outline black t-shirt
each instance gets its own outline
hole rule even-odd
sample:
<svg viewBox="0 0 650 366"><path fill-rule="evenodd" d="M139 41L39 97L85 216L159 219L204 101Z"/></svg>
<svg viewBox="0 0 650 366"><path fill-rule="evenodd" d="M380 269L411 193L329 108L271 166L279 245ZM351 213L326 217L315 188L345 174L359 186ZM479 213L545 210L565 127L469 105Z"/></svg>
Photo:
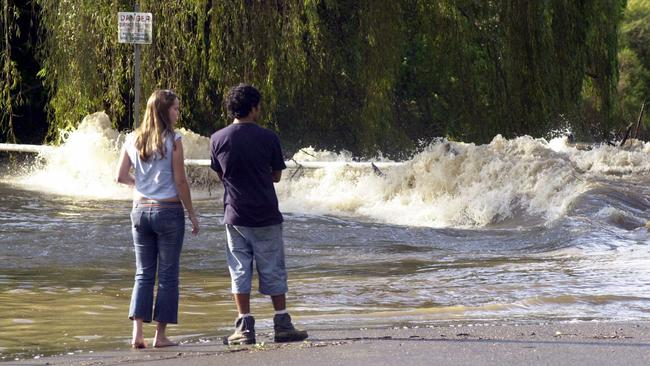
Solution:
<svg viewBox="0 0 650 366"><path fill-rule="evenodd" d="M224 223L241 226L256 227L275 225L284 222L278 207L278 202L272 179L272 171L278 171L286 168L283 157L279 139L275 133L254 123L234 123L214 133L211 137L211 168L222 175L224 188Z"/></svg>

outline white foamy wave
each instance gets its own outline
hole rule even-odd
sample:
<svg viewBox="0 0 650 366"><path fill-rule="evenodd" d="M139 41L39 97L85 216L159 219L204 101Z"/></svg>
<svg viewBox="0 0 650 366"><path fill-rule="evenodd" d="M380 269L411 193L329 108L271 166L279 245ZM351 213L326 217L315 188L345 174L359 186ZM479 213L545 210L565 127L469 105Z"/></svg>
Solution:
<svg viewBox="0 0 650 366"><path fill-rule="evenodd" d="M566 137L553 139L549 143L549 147L556 151L565 153L570 160L574 163L579 170L590 173L593 175L635 175L650 173L650 143L634 139L628 140L624 146L613 146L605 144L599 144L594 146L570 144Z"/></svg>
<svg viewBox="0 0 650 366"><path fill-rule="evenodd" d="M411 159L399 166L384 168L379 173L368 167L361 168L332 164L327 168L286 172L283 181L276 186L282 210L299 213L357 216L392 224L439 227L477 227L500 223L515 225L549 221L561 218L577 197L599 181L614 174L616 179L622 175L643 176L650 172L650 144L634 140L622 148L606 146L577 146L568 143L566 137L548 140L523 137L509 140L497 135L490 144L478 145L440 140L433 143ZM106 114L99 112L84 118L78 129L68 134L60 147L44 155L45 164L29 174L11 180L26 188L58 194L101 199L107 198L126 199L132 197L130 188L114 183L115 169L124 136L113 129ZM209 159L209 138L181 128L186 158L191 159ZM321 151L309 147L300 150L292 158L298 162L354 162L352 154ZM210 193L201 191L217 183L217 179L208 167L188 167L187 171L191 181L195 197L207 197Z"/></svg>
<svg viewBox="0 0 650 366"><path fill-rule="evenodd" d="M353 161L353 157L351 153L345 150L338 153L331 152L326 150L317 150L311 146L299 149L293 156L291 159L300 162L322 161L324 162L349 162Z"/></svg>
<svg viewBox="0 0 650 366"><path fill-rule="evenodd" d="M596 174L618 175L641 174L650 172L650 144L635 140L629 142L622 148L606 145L602 145L589 151L585 151L572 155L572 158L580 169Z"/></svg>
<svg viewBox="0 0 650 366"><path fill-rule="evenodd" d="M370 171L342 167L321 169L292 181L286 181L277 188L283 210L327 214L359 215L394 224L441 227L446 226L483 226L526 215L552 220L561 216L573 200L587 188L585 182L577 178L575 168L570 160L564 155L551 150L545 140L526 137L507 140L498 135L490 144L477 146L473 144L440 141L433 144L402 166L386 170L383 177Z"/></svg>
<svg viewBox="0 0 650 366"><path fill-rule="evenodd" d="M632 230L637 228L646 226L647 222L645 218L635 216L631 213L611 206L606 206L599 210L594 216L599 219L603 220L615 226L628 230Z"/></svg>
<svg viewBox="0 0 650 366"><path fill-rule="evenodd" d="M217 175L209 167L186 166L185 170L188 178L193 188L195 198L206 198L211 196L210 187L214 186L218 180ZM185 159L210 159L210 139L185 128L181 128L176 131L182 135L184 155Z"/></svg>
<svg viewBox="0 0 650 366"><path fill-rule="evenodd" d="M25 176L15 178L13 182L27 188L56 194L95 198L119 198L130 197L131 191L128 187L119 185L114 182L116 162L119 156L119 151L124 139L116 130L112 129L109 117L103 112L99 112L86 116L76 130L66 134L64 138L64 143L58 148L41 155L44 160L44 165Z"/></svg>
<svg viewBox="0 0 650 366"><path fill-rule="evenodd" d="M209 138L198 134L190 130L184 128L179 129L175 130L182 135L184 157L187 159L207 159L210 157L210 153Z"/></svg>
<svg viewBox="0 0 650 366"><path fill-rule="evenodd" d="M54 194L74 196L93 199L129 199L132 195L132 189L127 186L115 183L116 166L125 136L112 128L109 117L103 112L98 112L84 117L77 129L64 135L62 145L56 149L40 154L44 165L33 168L28 174L11 179L10 182L25 188ZM177 130L183 137L183 143L185 158L190 159L203 159L209 156L209 138L197 134L192 131L182 128ZM188 176L197 181L201 181L214 178L209 176L209 172L203 169L188 169Z"/></svg>

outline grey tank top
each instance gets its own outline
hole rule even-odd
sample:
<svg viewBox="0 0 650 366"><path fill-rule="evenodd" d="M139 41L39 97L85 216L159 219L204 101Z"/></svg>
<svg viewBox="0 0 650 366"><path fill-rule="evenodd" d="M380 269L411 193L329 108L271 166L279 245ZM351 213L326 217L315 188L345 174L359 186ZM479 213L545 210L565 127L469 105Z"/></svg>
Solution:
<svg viewBox="0 0 650 366"><path fill-rule="evenodd" d="M147 161L142 161L135 146L135 134L131 133L127 137L124 144L128 155L134 168L135 178L135 190L142 196L157 200L172 198L177 196L177 191L173 175L172 164L173 146L174 142L181 139L181 135L177 133L173 135L167 134L164 142L166 149L166 153L163 158L159 155L152 157Z"/></svg>

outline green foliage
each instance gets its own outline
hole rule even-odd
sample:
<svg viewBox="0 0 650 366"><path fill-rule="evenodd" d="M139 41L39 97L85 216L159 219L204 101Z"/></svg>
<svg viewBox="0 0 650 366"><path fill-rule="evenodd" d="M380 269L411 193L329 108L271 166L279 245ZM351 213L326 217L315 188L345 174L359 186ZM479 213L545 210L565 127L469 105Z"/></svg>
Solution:
<svg viewBox="0 0 650 366"><path fill-rule="evenodd" d="M16 27L16 9L9 0L5 0L2 10L1 8L0 24L3 36L0 42L0 54L2 57L1 69L2 77L0 80L0 136L5 136L6 140L11 142L15 142L15 135L13 130L14 108L16 101L13 96L20 82L20 77L14 60L12 56L12 50L10 38L20 30Z"/></svg>
<svg viewBox="0 0 650 366"><path fill-rule="evenodd" d="M619 114L621 119L627 123L636 122L639 112L644 101L646 101L646 112L644 122L646 128L650 123L650 118L647 113L650 108L650 74L650 0L629 0L621 27L622 37L622 46L619 52L620 68L620 77L618 85L618 93L620 97Z"/></svg>
<svg viewBox="0 0 650 366"><path fill-rule="evenodd" d="M142 46L143 103L154 88L173 88L182 99L181 124L205 136L228 123L222 105L223 94L232 85L243 81L256 85L263 93L263 124L278 131L289 150L309 145L320 148L347 149L361 156L374 155L379 150L394 156L414 149L419 141L441 136L467 141L488 142L497 132L509 137L525 134L540 136L568 121L601 137L621 123L617 100L619 24L625 4L624 0L546 1L508 0L420 0L378 1L310 0L270 1L190 0L168 1L140 0L140 11L154 13L153 44ZM41 8L40 74L49 89L50 139L57 140L61 131L74 128L85 114L104 109L120 130L132 126L133 45L117 44L116 23L117 11L132 11L132 0L36 0ZM637 70L647 60L646 23L635 6L648 0L632 0L625 19L637 19L622 33L632 35L622 66ZM642 69L626 80L637 99L643 94L637 82L643 74Z"/></svg>
<svg viewBox="0 0 650 366"><path fill-rule="evenodd" d="M605 139L609 138L609 134L613 129L619 128L624 122L616 118L617 97L616 88L618 80L618 32L620 23L626 3L625 1L597 1L585 10L585 20L593 25L586 34L586 39L590 47L587 53L586 75L590 78L583 89L584 106L589 111L585 114L592 134L598 135Z"/></svg>
<svg viewBox="0 0 650 366"><path fill-rule="evenodd" d="M45 75L45 81L51 96L49 104L52 121L50 128L50 139L58 142L63 131L74 129L85 115L100 110L106 110L114 122L119 121L126 115L129 98L128 89L132 74L131 47L117 44L116 18L118 10L126 6L127 1L120 2L104 0L40 0L42 22L44 26L41 48L42 52L43 67L40 74Z"/></svg>
<svg viewBox="0 0 650 366"><path fill-rule="evenodd" d="M47 97L41 81L37 75L37 71L40 67L36 55L39 24L36 15L39 9L34 0L27 0L19 1L9 0L3 2L0 8L0 30L2 28L0 44L0 95L0 141L38 143L42 142L47 127L44 109Z"/></svg>

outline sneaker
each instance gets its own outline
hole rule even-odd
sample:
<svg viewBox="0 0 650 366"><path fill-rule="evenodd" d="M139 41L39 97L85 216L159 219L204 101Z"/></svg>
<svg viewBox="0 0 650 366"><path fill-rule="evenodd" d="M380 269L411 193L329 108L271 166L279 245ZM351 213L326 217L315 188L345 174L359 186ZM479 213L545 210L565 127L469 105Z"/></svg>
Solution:
<svg viewBox="0 0 650 366"><path fill-rule="evenodd" d="M255 320L253 316L248 316L246 317L238 318L235 323L235 330L233 334L229 336L224 339L224 344L229 345L235 345L256 344L254 324L255 326Z"/></svg>
<svg viewBox="0 0 650 366"><path fill-rule="evenodd" d="M295 329L291 321L291 316L287 313L283 314L278 314L274 316L274 330L275 332L274 341L279 343L282 342L294 342L301 341L307 338L308 336L307 332L305 331Z"/></svg>

